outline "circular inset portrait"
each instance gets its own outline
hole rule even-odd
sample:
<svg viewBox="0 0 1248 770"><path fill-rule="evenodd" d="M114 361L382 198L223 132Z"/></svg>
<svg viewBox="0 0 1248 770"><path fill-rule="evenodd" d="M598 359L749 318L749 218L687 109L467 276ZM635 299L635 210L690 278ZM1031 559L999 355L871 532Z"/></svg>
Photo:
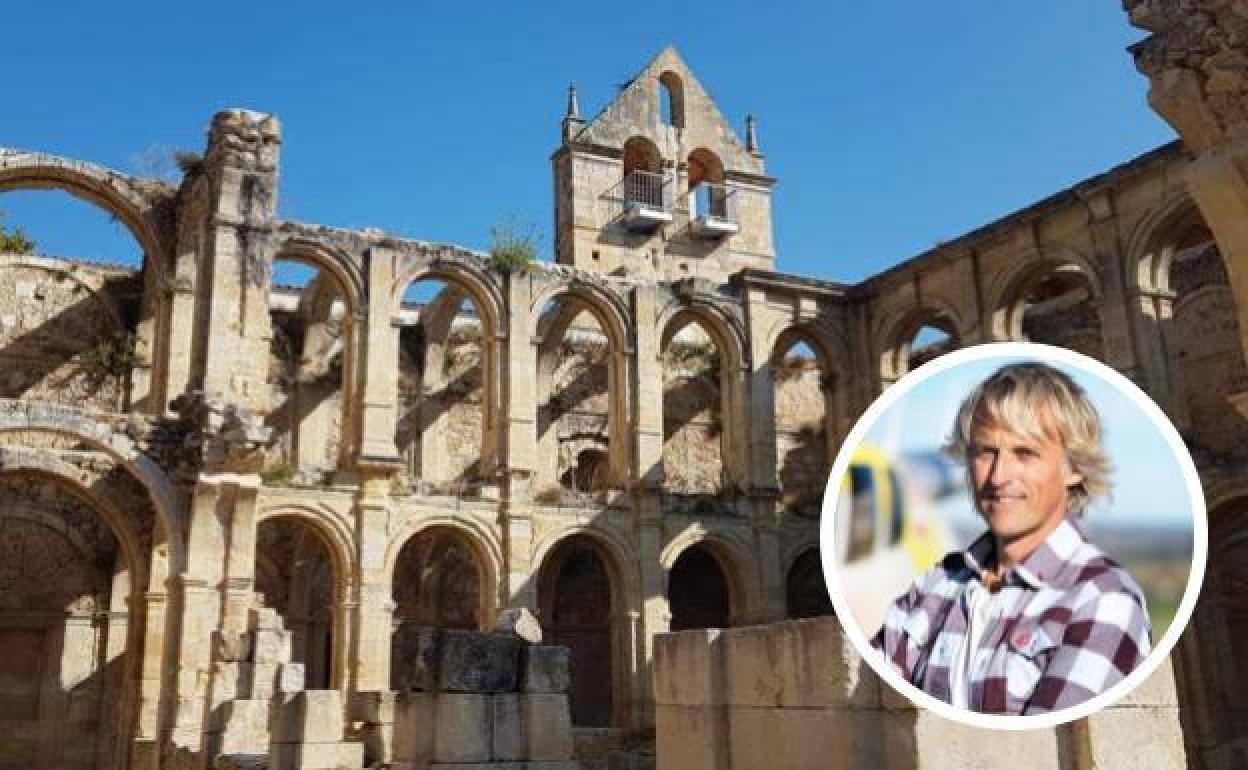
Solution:
<svg viewBox="0 0 1248 770"><path fill-rule="evenodd" d="M1025 343L997 343L963 349L932 360L888 388L856 423L835 460L824 499L820 535L824 574L837 616L862 656L887 683L919 705L966 724L1010 729L1051 726L1085 716L1123 696L1155 670L1173 647L1193 611L1205 567L1207 532L1203 494L1193 462L1174 426L1150 398L1119 373L1095 360L1061 348Z"/></svg>

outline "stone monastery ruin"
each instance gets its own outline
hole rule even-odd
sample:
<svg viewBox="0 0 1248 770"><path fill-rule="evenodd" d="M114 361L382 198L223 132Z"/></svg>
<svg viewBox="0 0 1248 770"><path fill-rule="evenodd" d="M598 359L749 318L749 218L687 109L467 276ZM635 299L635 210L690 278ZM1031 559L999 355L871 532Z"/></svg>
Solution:
<svg viewBox="0 0 1248 770"><path fill-rule="evenodd" d="M732 704L707 701L725 732L702 740L693 724L664 726L695 706L654 673L662 644L711 645L715 635L666 632L751 626L829 614L817 549L819 505L830 462L854 420L888 384L936 354L984 341L1029 339L1068 347L1102 359L1148 390L1181 430L1199 464L1210 510L1209 567L1202 601L1148 712L1169 752L1194 768L1248 767L1248 673L1232 646L1248 636L1248 521L1248 317L1248 84L1247 19L1234 3L1127 0L1132 22L1154 33L1134 50L1155 105L1182 138L852 286L777 272L771 221L771 185L752 120L739 136L674 49L663 50L593 119L582 116L573 90L553 157L555 262L522 268L462 248L281 220L275 214L282 130L275 116L230 109L213 117L203 156L176 186L38 152L0 148L0 190L57 188L104 208L129 228L145 254L141 270L14 253L0 260L0 768L642 768L657 731L659 767L726 767L737 746ZM946 727L924 727L876 686L871 702L846 695L808 735L845 733L865 766L912 767ZM1047 736L1075 768L1118 728L1095 719ZM840 636L832 619L776 626L785 637ZM313 269L305 286L274 284L274 267L289 262ZM906 729L908 757L880 749Z"/></svg>

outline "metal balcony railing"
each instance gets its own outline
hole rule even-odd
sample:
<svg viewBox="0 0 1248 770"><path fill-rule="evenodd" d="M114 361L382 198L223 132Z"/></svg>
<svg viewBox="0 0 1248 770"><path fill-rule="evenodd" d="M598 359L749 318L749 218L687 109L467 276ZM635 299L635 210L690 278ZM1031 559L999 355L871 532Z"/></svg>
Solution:
<svg viewBox="0 0 1248 770"><path fill-rule="evenodd" d="M619 215L626 226L634 230L648 231L672 221L672 178L664 174L638 170L630 171L606 196L620 206Z"/></svg>
<svg viewBox="0 0 1248 770"><path fill-rule="evenodd" d="M671 209L671 203L668 191L670 179L663 174L638 170L634 170L623 179L623 191L625 203L644 206L657 209L666 210Z"/></svg>

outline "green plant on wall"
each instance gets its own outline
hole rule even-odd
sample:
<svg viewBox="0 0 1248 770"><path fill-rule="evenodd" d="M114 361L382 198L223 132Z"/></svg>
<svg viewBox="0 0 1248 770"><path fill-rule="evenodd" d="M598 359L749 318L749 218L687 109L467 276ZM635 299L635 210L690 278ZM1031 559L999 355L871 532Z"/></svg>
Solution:
<svg viewBox="0 0 1248 770"><path fill-rule="evenodd" d="M36 247L35 243L26 236L20 225L10 230L4 224L5 213L0 209L0 253L33 254Z"/></svg>
<svg viewBox="0 0 1248 770"><path fill-rule="evenodd" d="M136 340L134 334L129 332L120 332L81 353L78 360L83 367L98 374L121 378L135 365L135 346Z"/></svg>
<svg viewBox="0 0 1248 770"><path fill-rule="evenodd" d="M489 264L495 269L504 274L521 273L528 271L537 258L537 251L541 238L533 225L521 226L513 218L491 228L491 241L489 253Z"/></svg>

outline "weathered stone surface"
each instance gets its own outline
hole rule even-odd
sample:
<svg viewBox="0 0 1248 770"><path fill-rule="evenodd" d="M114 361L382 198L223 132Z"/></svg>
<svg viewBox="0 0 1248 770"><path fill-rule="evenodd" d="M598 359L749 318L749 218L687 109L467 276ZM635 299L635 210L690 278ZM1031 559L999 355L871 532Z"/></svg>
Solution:
<svg viewBox="0 0 1248 770"><path fill-rule="evenodd" d="M344 712L340 693L335 690L306 690L295 695L281 707L277 716L273 737L276 742L291 743L306 741L331 742L341 740L344 733Z"/></svg>
<svg viewBox="0 0 1248 770"><path fill-rule="evenodd" d="M398 692L413 691L432 691L438 688L438 674L441 651L441 632L435 629L406 625L402 625L394 634L392 641L391 685Z"/></svg>
<svg viewBox="0 0 1248 770"><path fill-rule="evenodd" d="M520 662L524 643L514 636L508 635L447 630L442 634L441 655L438 677L439 689L446 692L483 693L514 692L519 688Z"/></svg>
<svg viewBox="0 0 1248 770"><path fill-rule="evenodd" d="M568 648L560 647L535 645L525 648L523 655L524 667L522 681L523 690L528 693L567 693L570 681L570 654Z"/></svg>
<svg viewBox="0 0 1248 770"><path fill-rule="evenodd" d="M436 696L429 693L412 691L399 693L395 700L394 743L394 757L397 762L409 762L422 767L433 759L438 713L436 709Z"/></svg>
<svg viewBox="0 0 1248 770"><path fill-rule="evenodd" d="M436 762L483 762L490 759L492 722L491 717L492 704L490 695L457 693L442 693L437 696L435 705L434 758Z"/></svg>

